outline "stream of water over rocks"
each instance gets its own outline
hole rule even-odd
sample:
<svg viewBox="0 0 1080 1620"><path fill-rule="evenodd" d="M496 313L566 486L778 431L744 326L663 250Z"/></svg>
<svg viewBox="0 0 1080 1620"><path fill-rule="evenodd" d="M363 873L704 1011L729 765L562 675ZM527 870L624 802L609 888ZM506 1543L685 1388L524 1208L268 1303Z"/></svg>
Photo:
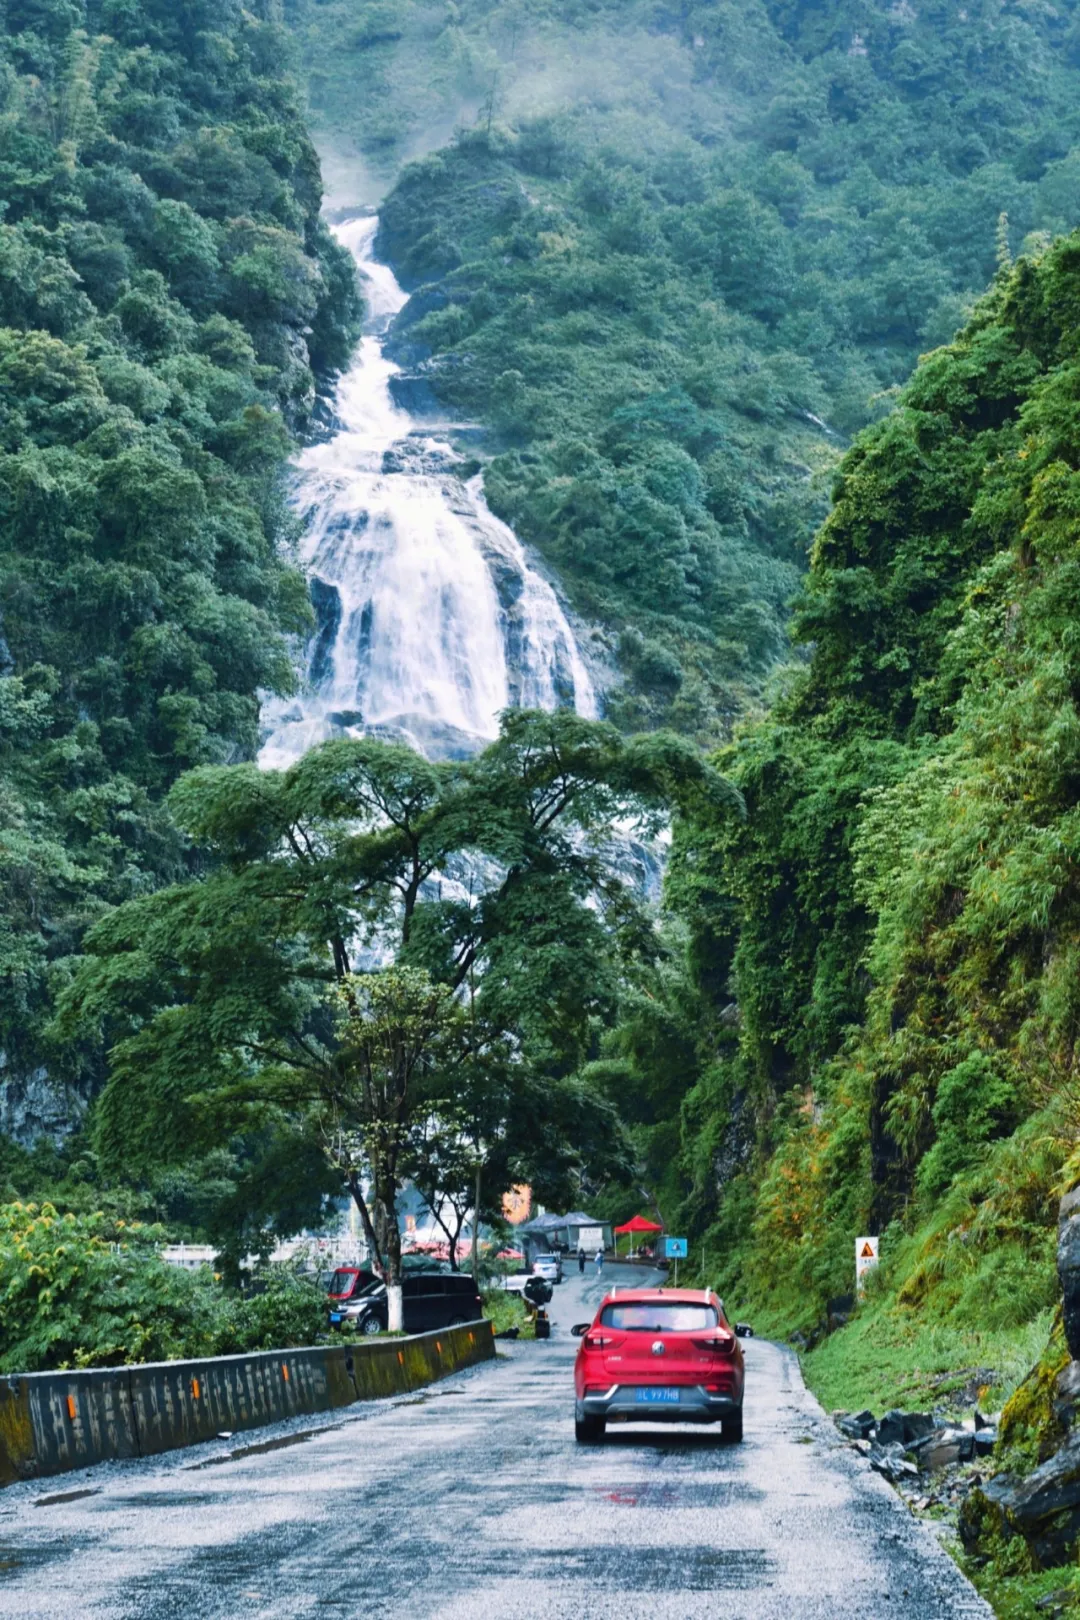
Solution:
<svg viewBox="0 0 1080 1620"><path fill-rule="evenodd" d="M563 606L512 531L487 508L479 476L463 481L452 446L395 403L390 383L399 370L383 351L387 329L408 298L389 268L372 258L378 220L369 215L337 226L337 235L355 257L368 304L366 329L352 364L338 384L331 435L303 451L297 461L294 500L305 527L299 558L308 576L318 625L308 647L302 694L264 704L261 764L285 768L312 746L332 736L374 734L404 741L432 758L469 755L497 734L499 714L508 707L571 708L588 717L598 713L594 687Z"/></svg>

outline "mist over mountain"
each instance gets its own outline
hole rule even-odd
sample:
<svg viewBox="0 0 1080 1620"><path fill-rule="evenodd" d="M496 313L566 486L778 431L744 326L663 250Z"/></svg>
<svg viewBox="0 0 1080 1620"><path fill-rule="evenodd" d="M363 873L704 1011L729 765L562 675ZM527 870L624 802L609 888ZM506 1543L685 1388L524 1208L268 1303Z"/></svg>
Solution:
<svg viewBox="0 0 1080 1620"><path fill-rule="evenodd" d="M625 682L608 709L625 726L672 724L708 745L760 699L763 678L786 653L786 611L826 506L832 469L850 436L886 412L920 352L950 339L1006 255L1071 227L1080 215L1080 169L1074 150L1079 57L1072 9L1048 13L996 6L461 5L308 5L295 10L315 121L341 203L382 200L380 245L415 296L399 325L394 353L448 414L490 428L486 488L493 507L555 566L574 606L601 627Z"/></svg>

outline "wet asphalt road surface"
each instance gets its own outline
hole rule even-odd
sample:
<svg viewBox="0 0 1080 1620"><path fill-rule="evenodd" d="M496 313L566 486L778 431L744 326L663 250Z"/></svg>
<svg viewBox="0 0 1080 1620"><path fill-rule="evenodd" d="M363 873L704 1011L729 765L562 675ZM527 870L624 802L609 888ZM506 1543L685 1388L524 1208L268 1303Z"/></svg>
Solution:
<svg viewBox="0 0 1080 1620"><path fill-rule="evenodd" d="M910 1620L991 1614L928 1531L846 1445L804 1388L793 1354L760 1340L747 1343L746 1440L724 1445L717 1430L674 1427L615 1428L601 1447L576 1446L572 1421L572 1322L592 1316L602 1285L575 1273L555 1291L551 1341L507 1346L505 1356L412 1396L365 1405L316 1427L310 1419L143 1462L119 1464L9 1488L0 1495L0 1616L37 1620L294 1620L311 1616L416 1620L564 1620L688 1620L725 1613L754 1620L872 1620L891 1615Z"/></svg>

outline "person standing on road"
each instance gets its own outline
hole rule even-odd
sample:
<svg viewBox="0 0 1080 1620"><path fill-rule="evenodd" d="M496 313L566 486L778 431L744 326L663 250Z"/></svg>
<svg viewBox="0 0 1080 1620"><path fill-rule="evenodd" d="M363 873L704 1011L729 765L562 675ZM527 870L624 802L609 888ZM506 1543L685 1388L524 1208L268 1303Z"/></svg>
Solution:
<svg viewBox="0 0 1080 1620"><path fill-rule="evenodd" d="M597 1250L595 1258L596 1270L597 1277L601 1275L603 1271L604 1259L604 1253L602 1248Z"/></svg>
<svg viewBox="0 0 1080 1620"><path fill-rule="evenodd" d="M579 1274L584 1274L586 1262L586 1254L583 1247L579 1247L578 1254L578 1264Z"/></svg>

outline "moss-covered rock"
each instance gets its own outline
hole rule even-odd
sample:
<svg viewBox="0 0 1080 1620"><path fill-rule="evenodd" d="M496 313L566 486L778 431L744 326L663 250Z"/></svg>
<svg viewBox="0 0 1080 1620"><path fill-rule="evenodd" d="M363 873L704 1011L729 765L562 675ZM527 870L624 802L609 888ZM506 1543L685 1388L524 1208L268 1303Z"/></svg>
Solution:
<svg viewBox="0 0 1080 1620"><path fill-rule="evenodd" d="M1027 1378L1020 1384L1004 1407L999 1431L1000 1445L998 1459L1001 1469L1021 1474L1044 1462L1063 1445L1068 1433L1055 1404L1057 1378L1070 1359L1059 1312L1044 1353Z"/></svg>

